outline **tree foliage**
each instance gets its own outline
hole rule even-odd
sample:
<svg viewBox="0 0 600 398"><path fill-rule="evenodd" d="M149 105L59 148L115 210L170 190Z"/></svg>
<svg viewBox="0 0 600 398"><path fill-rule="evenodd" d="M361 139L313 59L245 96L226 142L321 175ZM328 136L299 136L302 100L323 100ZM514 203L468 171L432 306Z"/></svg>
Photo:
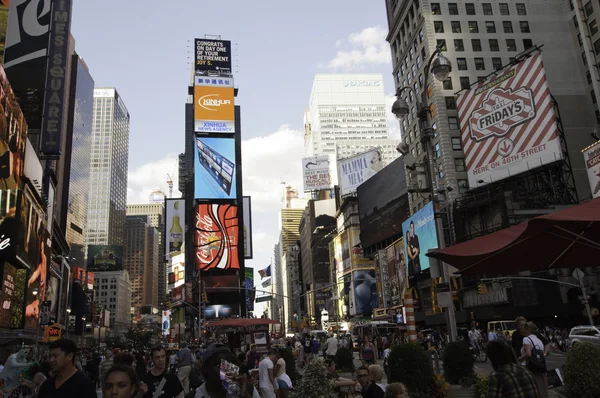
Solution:
<svg viewBox="0 0 600 398"><path fill-rule="evenodd" d="M567 394L570 398L585 398L600 397L600 378L597 376L600 375L600 348L587 343L583 343L577 342L568 353L563 368L565 387Z"/></svg>
<svg viewBox="0 0 600 398"><path fill-rule="evenodd" d="M424 350L422 346L412 343L398 345L392 349L388 362L390 373L390 379L387 383L400 382L405 384L411 393L425 393L429 392L433 378L433 371L430 357L428 353Z"/></svg>
<svg viewBox="0 0 600 398"><path fill-rule="evenodd" d="M327 378L327 371L323 362L319 359L314 359L309 361L305 369L304 375L297 384L291 394L291 398L337 398L337 395L334 390L334 385L331 380Z"/></svg>

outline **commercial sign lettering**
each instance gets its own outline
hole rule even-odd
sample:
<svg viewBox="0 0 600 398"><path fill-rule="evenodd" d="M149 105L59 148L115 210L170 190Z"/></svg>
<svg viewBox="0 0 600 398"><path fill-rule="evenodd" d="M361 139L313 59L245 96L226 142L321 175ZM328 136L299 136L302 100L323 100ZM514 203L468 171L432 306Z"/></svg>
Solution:
<svg viewBox="0 0 600 398"><path fill-rule="evenodd" d="M198 72L218 72L222 75L231 75L231 42L222 40L195 39L195 70Z"/></svg>
<svg viewBox="0 0 600 398"><path fill-rule="evenodd" d="M584 157L586 167L591 190L592 196L594 198L600 197L600 141L597 142L581 151Z"/></svg>
<svg viewBox="0 0 600 398"><path fill-rule="evenodd" d="M322 155L320 156L304 158L302 160L303 177L304 181L304 191L331 189L337 184L336 162L334 157L330 155Z"/></svg>
<svg viewBox="0 0 600 398"><path fill-rule="evenodd" d="M218 133L235 133L235 124L234 89L232 83L230 87L224 84L221 86L210 84L209 85L201 84L203 85L196 84L194 88L194 98L195 132ZM196 79L197 83L203 79ZM211 79L204 79L205 81Z"/></svg>
<svg viewBox="0 0 600 398"><path fill-rule="evenodd" d="M44 112L42 122L42 139L41 152L46 155L57 156L61 154L61 142L63 122L63 116L65 109L65 103L66 91L65 84L67 77L69 39L71 20L71 12L72 4L71 0L58 0L53 2L52 23L48 53L49 58L46 79L46 90L44 102Z"/></svg>
<svg viewBox="0 0 600 398"><path fill-rule="evenodd" d="M239 220L237 206L225 204L200 204L196 206L195 234L194 235L196 268L203 271L215 268L228 269L239 269L240 265L238 256L239 226Z"/></svg>
<svg viewBox="0 0 600 398"><path fill-rule="evenodd" d="M341 195L347 195L356 192L356 188L361 184L373 176L384 167L381 150L377 148L358 155L338 161L338 171L340 190Z"/></svg>
<svg viewBox="0 0 600 398"><path fill-rule="evenodd" d="M344 82L344 87L379 87L381 82L379 81L348 81Z"/></svg>
<svg viewBox="0 0 600 398"><path fill-rule="evenodd" d="M541 53L537 53L504 71L492 76L458 97L457 104L461 126L461 133L470 187L475 187L500 180L558 160L562 159L562 152L559 139L557 121L541 57Z"/></svg>

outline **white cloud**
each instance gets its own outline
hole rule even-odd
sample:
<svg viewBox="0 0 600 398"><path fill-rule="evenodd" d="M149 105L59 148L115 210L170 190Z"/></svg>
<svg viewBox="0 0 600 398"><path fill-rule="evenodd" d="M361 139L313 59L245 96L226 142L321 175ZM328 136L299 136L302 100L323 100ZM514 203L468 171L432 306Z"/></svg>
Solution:
<svg viewBox="0 0 600 398"><path fill-rule="evenodd" d="M401 129L399 120L395 117L391 111L392 105L396 99L395 94L389 94L385 96L386 102L387 123L388 127L388 131L391 139L396 139L401 140Z"/></svg>
<svg viewBox="0 0 600 398"><path fill-rule="evenodd" d="M166 155L161 159L149 162L129 171L128 176L127 203L133 204L148 203L150 193L154 190L159 189L168 195L167 173L173 180L173 197L180 197L180 193L178 189L178 154L171 153Z"/></svg>
<svg viewBox="0 0 600 398"><path fill-rule="evenodd" d="M336 48L339 48L346 44L345 49L338 50L334 58L328 64L328 68L337 71L356 71L361 70L373 65L386 65L391 63L391 54L389 45L386 41L387 31L382 27L378 25L366 28L359 32L353 33L349 35L346 41L340 42L339 39L336 43Z"/></svg>

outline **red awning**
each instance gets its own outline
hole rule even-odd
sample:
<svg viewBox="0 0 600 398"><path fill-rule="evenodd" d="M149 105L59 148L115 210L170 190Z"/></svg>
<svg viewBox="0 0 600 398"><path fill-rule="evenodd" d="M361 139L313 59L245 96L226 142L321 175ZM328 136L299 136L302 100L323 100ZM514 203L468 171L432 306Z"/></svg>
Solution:
<svg viewBox="0 0 600 398"><path fill-rule="evenodd" d="M600 265L600 198L532 219L527 222L475 239L428 253L428 256L445 262L457 268L461 273L476 274L509 274L527 270L533 271L554 268L574 268Z"/></svg>
<svg viewBox="0 0 600 398"><path fill-rule="evenodd" d="M275 324L279 324L280 322L271 319L265 318L232 318L230 319L217 320L211 321L207 321L205 325L213 327L218 326L243 327L247 327L261 325Z"/></svg>

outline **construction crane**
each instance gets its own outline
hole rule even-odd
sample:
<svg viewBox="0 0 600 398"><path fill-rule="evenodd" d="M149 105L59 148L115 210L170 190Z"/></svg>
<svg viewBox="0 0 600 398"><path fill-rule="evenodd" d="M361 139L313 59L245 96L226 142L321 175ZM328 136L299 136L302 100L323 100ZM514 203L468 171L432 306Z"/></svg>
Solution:
<svg viewBox="0 0 600 398"><path fill-rule="evenodd" d="M168 185L169 191L169 198L172 198L173 188L173 181L170 174L168 172L167 175L167 181L166 181Z"/></svg>

